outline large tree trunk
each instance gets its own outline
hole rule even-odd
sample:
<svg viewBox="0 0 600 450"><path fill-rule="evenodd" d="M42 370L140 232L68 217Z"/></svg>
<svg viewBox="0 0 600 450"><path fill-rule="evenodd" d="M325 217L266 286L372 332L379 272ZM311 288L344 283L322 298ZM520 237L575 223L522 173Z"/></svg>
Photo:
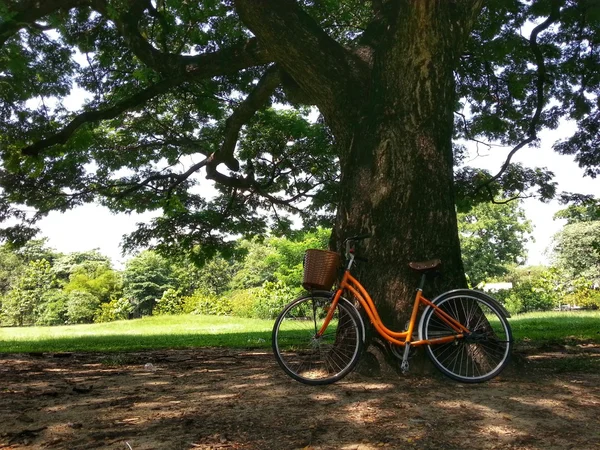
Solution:
<svg viewBox="0 0 600 450"><path fill-rule="evenodd" d="M323 32L293 0L234 0L240 16L272 54L277 63L320 110L333 133L340 150L341 188L334 238L339 246L345 237L367 232L374 236L364 243L363 253L370 261L358 270L359 277L372 295L385 323L394 328L402 327L409 315L419 277L408 269L408 262L438 258L443 261L443 277L431 282L425 296L432 296L448 288L464 287L466 283L460 253L453 186L452 130L455 101L454 70L475 18L481 8L482 0L393 0L373 3L376 18L365 32L359 49L344 49Z"/></svg>
<svg viewBox="0 0 600 450"><path fill-rule="evenodd" d="M459 53L455 34L443 19L442 7L431 7L431 2L422 2L421 7L413 7L410 12L398 12L403 21L387 39L388 45L380 45L374 55L371 92L358 120L346 133L348 149L341 157L341 195L335 233L338 240L353 234L368 232L374 237L365 243L364 254L370 261L359 270L360 278L374 298L385 322L393 326L403 325L408 317L419 276L408 269L408 262L439 258L443 261L443 277L430 284L426 294L433 295L451 287L465 287L465 278L460 254L453 187L453 162L452 147L453 109L455 102L453 68Z"/></svg>

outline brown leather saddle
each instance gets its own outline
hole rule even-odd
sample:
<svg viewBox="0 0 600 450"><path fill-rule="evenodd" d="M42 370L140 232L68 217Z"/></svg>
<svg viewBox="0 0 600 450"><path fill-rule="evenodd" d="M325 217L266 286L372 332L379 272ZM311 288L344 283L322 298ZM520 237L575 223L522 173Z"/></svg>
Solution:
<svg viewBox="0 0 600 450"><path fill-rule="evenodd" d="M409 262L409 267L417 272L426 273L435 271L440 268L442 263L440 259L433 259L428 261L420 262Z"/></svg>

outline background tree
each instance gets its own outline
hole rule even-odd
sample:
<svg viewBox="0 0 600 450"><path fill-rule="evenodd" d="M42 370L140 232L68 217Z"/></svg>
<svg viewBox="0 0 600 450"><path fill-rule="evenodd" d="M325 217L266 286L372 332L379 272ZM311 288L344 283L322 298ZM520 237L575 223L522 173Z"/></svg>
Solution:
<svg viewBox="0 0 600 450"><path fill-rule="evenodd" d="M23 260L13 250L10 245L6 244L0 247L0 296L5 295L11 288L18 278L18 277L22 272L24 264Z"/></svg>
<svg viewBox="0 0 600 450"><path fill-rule="evenodd" d="M89 270L95 270L95 267L101 266L106 267L111 267L112 263L109 258L99 253L98 249L94 249L94 250L82 252L74 252L57 257L53 262L52 267L58 278L66 281L73 272L81 267L89 267Z"/></svg>
<svg viewBox="0 0 600 450"><path fill-rule="evenodd" d="M458 219L462 256L466 272L472 285L475 286L493 277L499 277L509 272L510 267L524 263L526 258L526 244L532 229L530 222L526 219L525 212L519 203L515 201L501 204L483 203L474 207L467 213L458 213Z"/></svg>
<svg viewBox="0 0 600 450"><path fill-rule="evenodd" d="M570 205L566 208L559 211L554 215L554 219L566 219L568 224L583 222L597 221L600 220L600 200L590 197L579 200L577 203Z"/></svg>
<svg viewBox="0 0 600 450"><path fill-rule="evenodd" d="M562 270L570 281L581 277L585 278L591 282L600 285L600 220L595 221L586 221L565 225L563 229L554 236L552 247L552 257L553 265Z"/></svg>
<svg viewBox="0 0 600 450"><path fill-rule="evenodd" d="M166 290L173 287L173 278L172 269L168 261L156 253L151 251L144 251L127 262L123 275L123 290L125 298L127 298L133 306L133 312L136 316L152 314L152 311L157 300L161 298Z"/></svg>
<svg viewBox="0 0 600 450"><path fill-rule="evenodd" d="M30 261L19 278L17 284L7 295L2 304L2 314L5 320L8 324L21 326L26 325L32 325L36 323L38 317L42 315L45 304L55 285L56 279L51 269L50 263L43 258L42 260Z"/></svg>
<svg viewBox="0 0 600 450"><path fill-rule="evenodd" d="M0 85L0 145L2 153L0 216L21 218L24 224L4 229L4 237L15 239L28 234L28 228L50 210L64 210L95 199L116 211L162 210L162 216L140 227L127 242L128 247L153 243L165 254L185 248L200 262L210 256L216 247L231 248L230 234L263 234L270 225L283 232L289 228L288 213L297 213L309 223L330 222L335 212L333 244L338 246L345 236L369 231L374 237L361 250L370 260L362 275L386 318L403 323L406 304L397 300L411 295L416 277L406 268L409 260L442 257L446 273L434 290L464 285L455 210L498 195L553 197L552 175L543 169L510 164L515 151L537 143L538 133L565 118L577 121L578 131L556 146L557 151L573 155L590 176L597 174L600 77L597 73L600 14L596 0L484 1L386 0L362 1L242 0L189 3L173 0L60 0L5 2L0 9L0 65L5 82ZM513 147L505 163L493 174L465 167L454 176L452 137L496 140ZM317 124L308 124L302 113L268 109L273 100L283 103L316 106L323 117ZM90 93L83 106L71 113L63 102L77 85ZM215 182L216 196L207 196L196 186L201 175ZM18 205L36 210L30 215Z"/></svg>

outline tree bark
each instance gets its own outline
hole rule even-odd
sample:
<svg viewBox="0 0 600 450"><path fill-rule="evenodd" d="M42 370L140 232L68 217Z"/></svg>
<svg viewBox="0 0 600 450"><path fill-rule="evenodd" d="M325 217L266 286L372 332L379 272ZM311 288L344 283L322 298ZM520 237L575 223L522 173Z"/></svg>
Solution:
<svg viewBox="0 0 600 450"><path fill-rule="evenodd" d="M466 285L460 252L453 185L453 158L451 145L455 99L454 73L461 51L482 4L482 0L399 0L382 2L375 12L376 18L364 34L361 44L353 50L346 49L327 36L293 0L234 0L240 17L275 60L320 110L335 136L341 164L341 193L333 239L339 247L346 236L368 232L373 236L364 244L363 254L371 261L358 270L359 276L373 297L385 322L392 327L402 327L408 317L419 277L407 268L410 261L440 258L443 262L444 277L431 284L424 294L432 296L448 288L458 288Z"/></svg>
<svg viewBox="0 0 600 450"><path fill-rule="evenodd" d="M460 288L466 285L460 252L453 185L453 158L452 151L453 109L455 104L454 71L466 33L465 15L456 14L451 2L422 1L418 2L401 2L401 6L390 14L388 28L393 28L374 50L370 94L357 122L353 124L347 151L341 153L341 194L335 233L339 240L354 234L369 232L373 237L365 243L363 253L370 261L359 269L359 276L373 297L386 324L393 327L402 327L409 316L419 276L408 268L408 262L440 258L443 263L443 277L433 280L426 286L425 295L431 297L449 288Z"/></svg>

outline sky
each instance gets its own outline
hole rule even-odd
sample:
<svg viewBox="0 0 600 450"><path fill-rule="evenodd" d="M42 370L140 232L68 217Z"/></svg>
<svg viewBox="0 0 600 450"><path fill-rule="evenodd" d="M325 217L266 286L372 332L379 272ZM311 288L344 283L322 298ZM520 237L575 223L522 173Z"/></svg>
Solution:
<svg viewBox="0 0 600 450"><path fill-rule="evenodd" d="M554 181L558 183L557 188L557 193L566 192L590 194L600 198L600 180L584 176L584 172L576 163L573 156L561 155L552 150L552 145L558 140L564 139L573 133L574 128L566 124L555 130L545 130L540 133L541 144L539 148L527 147L518 151L511 161L521 163L529 167L545 167L555 174ZM534 227L533 234L534 241L528 243L527 247L528 253L527 265L549 264L549 255L547 251L551 244L553 235L557 233L565 224L565 220L554 220L553 216L557 211L566 207L555 200L544 204L535 198L523 200L523 207L528 218ZM468 165L485 168L495 175L511 148L501 149L495 148L491 151L480 145L479 150L480 156L474 158ZM474 145L469 145L470 154L477 154Z"/></svg>
<svg viewBox="0 0 600 450"><path fill-rule="evenodd" d="M136 223L149 220L154 214L112 214L105 207L89 204L64 213L53 212L38 224L41 230L40 237L47 237L49 246L61 252L83 251L97 249L103 254L111 258L117 267L121 267L128 257L121 256L120 243L123 235L136 229ZM541 146L537 148L522 148L513 158L513 162L520 162L529 167L545 167L554 172L559 192L563 191L592 194L600 198L600 179L583 178L583 172L574 161L573 157L559 155L550 148L554 142L571 134L573 130L566 125L556 130L542 132L541 137ZM550 245L552 236L565 224L563 220L553 220L554 212L565 207L554 200L545 204L535 199L526 199L523 205L527 216L534 226L533 236L535 240L527 244L528 256L527 265L548 264L548 256L545 252ZM469 161L469 165L488 169L495 174L510 149L495 148L489 152L485 147L479 146L479 155ZM478 155L475 146L469 146L471 156Z"/></svg>

